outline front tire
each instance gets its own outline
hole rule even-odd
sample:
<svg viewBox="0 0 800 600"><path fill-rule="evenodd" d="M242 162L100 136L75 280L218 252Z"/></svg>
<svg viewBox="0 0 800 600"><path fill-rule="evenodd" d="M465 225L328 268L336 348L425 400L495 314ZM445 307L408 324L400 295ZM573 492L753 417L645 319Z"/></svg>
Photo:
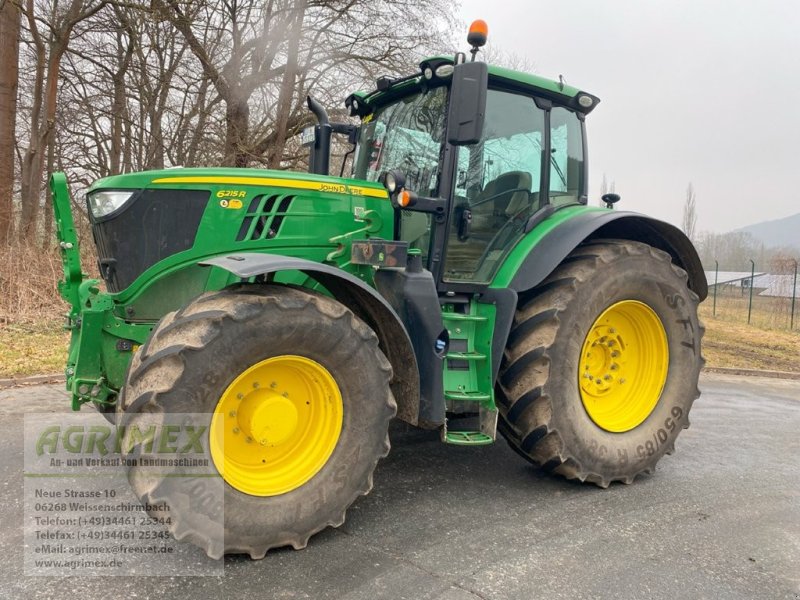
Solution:
<svg viewBox="0 0 800 600"><path fill-rule="evenodd" d="M118 410L125 426L154 419L154 415L199 413L210 428L206 439L213 464L222 477L224 508L204 498L201 488L219 485L219 481L174 477L158 478L132 460L128 475L132 488L144 504L154 505L166 501L170 508L171 530L177 539L188 539L216 559L226 553L245 553L260 559L271 548L289 545L297 549L305 547L310 536L326 527L342 525L347 507L359 496L370 492L375 464L389 452L388 425L397 408L389 386L392 368L378 346L376 334L348 309L332 299L311 292L274 285L250 285L202 295L177 312L165 316L133 359ZM149 458L146 446L141 443L125 451L126 457Z"/></svg>
<svg viewBox="0 0 800 600"><path fill-rule="evenodd" d="M697 316L698 298L688 287L686 273L672 263L669 255L648 245L630 241L603 240L578 247L541 285L531 292L518 309L505 352L498 383L499 428L516 451L534 464L566 477L607 487L612 481L632 482L640 473L651 473L664 453L672 453L679 431L689 426L688 414L694 400L699 396L698 381L703 362L700 343L704 331Z"/></svg>

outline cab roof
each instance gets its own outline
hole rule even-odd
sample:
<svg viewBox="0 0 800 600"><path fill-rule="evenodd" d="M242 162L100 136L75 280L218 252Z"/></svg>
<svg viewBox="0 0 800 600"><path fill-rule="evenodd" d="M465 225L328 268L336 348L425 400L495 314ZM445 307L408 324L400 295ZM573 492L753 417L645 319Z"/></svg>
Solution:
<svg viewBox="0 0 800 600"><path fill-rule="evenodd" d="M601 100L593 95L562 82L552 80L536 75L518 71L495 65L487 64L490 84L550 99L555 103L567 106L583 114L588 114ZM420 64L420 71L412 75L393 80L386 78L379 79L379 86L383 83L384 87L370 92L357 92L347 99L346 104L353 115L365 116L376 107L405 94L411 89L419 85L425 68L431 66L434 70L444 64L456 64L453 56L439 55L424 59ZM577 98L581 95L591 96L592 102L588 108L578 103ZM357 99L362 105L362 110L353 110L352 99Z"/></svg>

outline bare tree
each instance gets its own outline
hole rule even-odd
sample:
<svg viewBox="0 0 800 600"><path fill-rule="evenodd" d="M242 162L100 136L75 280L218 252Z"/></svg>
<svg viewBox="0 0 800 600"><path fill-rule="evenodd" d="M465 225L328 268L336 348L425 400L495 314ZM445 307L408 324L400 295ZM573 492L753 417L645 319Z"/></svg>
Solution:
<svg viewBox="0 0 800 600"><path fill-rule="evenodd" d="M95 14L107 4L107 0L70 0L66 6L45 3L38 5L32 0L26 0L23 10L26 19L27 29L34 51L35 62L33 88L29 118L30 126L28 145L22 160L21 171L21 210L19 234L22 239L35 238L43 182L47 147L52 141L55 124L59 78L62 60L71 39L71 35L76 25Z"/></svg>
<svg viewBox="0 0 800 600"><path fill-rule="evenodd" d="M452 19L447 16L445 0L153 0L0 0L4 28L15 13L18 32L3 30L2 59L4 66L12 50L19 47L19 89L0 98L0 131L3 135L1 164L7 172L18 162L19 172L0 177L0 186L13 182L19 217L15 237L38 240L53 228L48 210L42 218L43 194L47 171L66 170L73 185L81 187L112 173L177 166L230 165L263 165L272 168L302 168L308 157L296 134L313 121L304 101L309 92L330 109L333 120L349 119L341 105L348 92L372 87L375 76L409 73L424 55L451 48ZM0 219L7 218L12 193L0 192ZM11 100L16 100L16 135L8 129ZM13 81L13 69L2 67L0 82ZM397 22L414 35L397 35ZM334 147L334 165L345 148Z"/></svg>
<svg viewBox="0 0 800 600"><path fill-rule="evenodd" d="M481 55L480 60L496 65L517 71L528 73L536 73L536 64L528 57L514 52L508 51L496 45L490 40L483 49Z"/></svg>
<svg viewBox="0 0 800 600"><path fill-rule="evenodd" d="M406 2L377 2L373 0L270 0L266 3L249 0L152 0L158 16L169 21L181 34L224 107L224 141L222 165L244 166L256 161L279 167L287 139L310 121L302 100L311 88L325 99L336 91L343 101L343 91L353 84L360 83L380 69L385 73L397 73L402 65L406 70L419 51L440 44L443 36L441 15L432 20L431 14L443 15L444 0L421 0L412 5ZM413 36L396 36L396 24L400 18Z"/></svg>
<svg viewBox="0 0 800 600"><path fill-rule="evenodd" d="M686 192L686 197L683 212L683 216L682 227L684 232L690 240L694 240L697 217L696 212L696 197L692 182L689 182Z"/></svg>

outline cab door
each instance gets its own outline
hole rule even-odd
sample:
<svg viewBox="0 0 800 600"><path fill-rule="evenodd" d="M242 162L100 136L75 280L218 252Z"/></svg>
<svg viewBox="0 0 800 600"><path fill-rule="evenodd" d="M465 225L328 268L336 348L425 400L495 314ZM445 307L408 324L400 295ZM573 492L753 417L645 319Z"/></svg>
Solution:
<svg viewBox="0 0 800 600"><path fill-rule="evenodd" d="M585 155L585 134L583 116L565 107L553 105L548 101L509 91L490 89L488 93L485 123L482 138L478 143L457 148L455 177L440 289L455 290L489 284L510 251L525 233L525 227L532 214L549 205L556 209L575 204L585 204L587 200L587 179Z"/></svg>
<svg viewBox="0 0 800 600"><path fill-rule="evenodd" d="M524 233L524 227L528 218L542 206L541 192L546 161L546 113L536 105L532 97L507 91L489 89L483 135L477 143L457 148L455 180L442 280L446 284L488 284L510 250Z"/></svg>

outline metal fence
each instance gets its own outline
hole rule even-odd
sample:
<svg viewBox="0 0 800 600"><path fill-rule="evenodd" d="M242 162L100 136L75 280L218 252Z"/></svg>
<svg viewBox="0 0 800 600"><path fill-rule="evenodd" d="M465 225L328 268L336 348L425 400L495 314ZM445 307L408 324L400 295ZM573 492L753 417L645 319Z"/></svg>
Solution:
<svg viewBox="0 0 800 600"><path fill-rule="evenodd" d="M751 259L748 271L721 271L716 260L713 270L706 271L709 288L709 296L705 303L711 304L712 315L727 320L747 323L766 328L792 330L800 330L800 317L797 299L800 294L798 287L798 261L791 259L768 265L763 270Z"/></svg>

